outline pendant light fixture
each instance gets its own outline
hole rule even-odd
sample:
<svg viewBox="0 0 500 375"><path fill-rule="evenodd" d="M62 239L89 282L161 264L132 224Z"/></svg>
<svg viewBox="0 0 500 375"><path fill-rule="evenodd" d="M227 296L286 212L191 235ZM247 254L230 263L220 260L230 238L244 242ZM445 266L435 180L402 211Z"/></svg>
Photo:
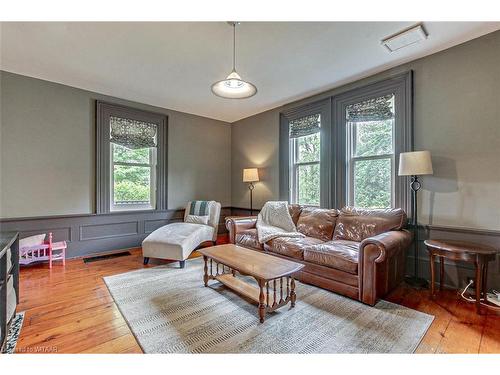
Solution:
<svg viewBox="0 0 500 375"><path fill-rule="evenodd" d="M216 95L223 98L234 99L242 99L251 97L257 93L257 89L252 83L242 80L235 68L235 35L236 25L240 23L236 22L229 22L227 23L233 27L233 67L232 72L228 75L226 79L214 83L211 87L212 92Z"/></svg>

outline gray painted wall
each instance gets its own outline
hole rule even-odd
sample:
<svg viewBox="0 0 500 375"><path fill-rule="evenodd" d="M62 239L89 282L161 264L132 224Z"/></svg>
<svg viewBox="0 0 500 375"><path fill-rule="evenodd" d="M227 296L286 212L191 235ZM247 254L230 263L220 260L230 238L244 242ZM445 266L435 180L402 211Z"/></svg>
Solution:
<svg viewBox="0 0 500 375"><path fill-rule="evenodd" d="M359 85L373 82L410 69L414 70L415 150L431 150L435 175L423 177L423 188L419 201L419 222L423 224L484 229L500 231L500 32L498 31L466 43L370 77L329 91L301 101L238 121L232 126L232 205L238 207L249 207L248 190L241 180L242 169L251 166L262 167L264 171L263 183L257 183L254 192L255 207L260 207L263 202L278 198L278 145L279 111L296 105L303 104L341 93Z"/></svg>
<svg viewBox="0 0 500 375"><path fill-rule="evenodd" d="M279 144L279 111L272 110L239 121L233 124L231 136L232 142L232 178L231 182L232 190L232 206L250 208L250 198L248 184L242 182L242 169L250 167L259 167L260 182L256 183L253 193L253 208L260 208L268 200L279 199L279 162L278 158Z"/></svg>
<svg viewBox="0 0 500 375"><path fill-rule="evenodd" d="M0 217L7 218L94 213L95 194L95 99L103 100L167 114L169 123L168 168L168 209L183 208L189 199L212 199L220 201L223 206L229 206L231 198L230 164L231 156L231 127L228 123L170 110L131 102L59 84L0 71L1 101L1 165Z"/></svg>

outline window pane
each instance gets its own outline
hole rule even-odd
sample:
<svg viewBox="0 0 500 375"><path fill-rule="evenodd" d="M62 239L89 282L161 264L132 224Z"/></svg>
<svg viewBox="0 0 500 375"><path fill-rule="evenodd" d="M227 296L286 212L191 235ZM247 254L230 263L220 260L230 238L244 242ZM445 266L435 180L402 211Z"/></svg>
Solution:
<svg viewBox="0 0 500 375"><path fill-rule="evenodd" d="M391 158L385 158L384 159L366 160L358 160L354 162L354 205L358 207L371 208L386 208L391 207Z"/></svg>
<svg viewBox="0 0 500 375"><path fill-rule="evenodd" d="M393 151L393 126L394 120L390 119L391 120L380 121L358 122L353 123L354 139L354 156L369 156L385 154L391 154Z"/></svg>
<svg viewBox="0 0 500 375"><path fill-rule="evenodd" d="M129 166L115 165L113 173L114 183L114 204L151 204L150 173L150 167Z"/></svg>
<svg viewBox="0 0 500 375"><path fill-rule="evenodd" d="M352 153L353 156L372 156L376 155L389 154L393 152L393 127L395 116L394 94L390 94L366 100L349 105L346 109L346 118L353 134L352 144L353 148Z"/></svg>
<svg viewBox="0 0 500 375"><path fill-rule="evenodd" d="M113 144L113 158L114 162L138 163L145 164L149 164L149 154L150 148L130 149L125 147L117 144Z"/></svg>
<svg viewBox="0 0 500 375"><path fill-rule="evenodd" d="M313 164L311 165L300 165L297 167L298 179L298 202L296 202L300 204L320 206L320 164Z"/></svg>
<svg viewBox="0 0 500 375"><path fill-rule="evenodd" d="M311 162L320 160L320 133L319 132L306 136L297 138L297 158L296 162L300 163L305 162Z"/></svg>

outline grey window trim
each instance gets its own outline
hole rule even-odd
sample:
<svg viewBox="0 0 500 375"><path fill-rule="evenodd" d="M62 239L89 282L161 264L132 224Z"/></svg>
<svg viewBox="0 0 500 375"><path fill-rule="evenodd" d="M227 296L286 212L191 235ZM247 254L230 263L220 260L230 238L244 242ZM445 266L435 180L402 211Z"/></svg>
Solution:
<svg viewBox="0 0 500 375"><path fill-rule="evenodd" d="M110 195L110 142L109 119L112 116L131 118L131 119L153 123L158 126L157 141L156 187L156 209L146 211L162 211L167 210L167 177L168 155L167 151L168 145L168 117L164 114L142 110L107 102L100 101L96 101L96 214L109 214L111 202Z"/></svg>
<svg viewBox="0 0 500 375"><path fill-rule="evenodd" d="M395 114L394 165L394 174L398 169L400 153L413 150L413 72L409 71L375 83L353 89L339 95L334 96L332 100L332 111L334 115L333 133L335 134L335 160L333 167L333 174L336 178L336 183L332 185L332 195L331 200L335 207L341 207L347 204L348 200L347 193L347 181L348 177L347 164L347 134L345 112L348 105L374 97L392 93L395 94ZM403 208L411 216L411 205L408 184L408 178L395 176L394 181L394 206Z"/></svg>
<svg viewBox="0 0 500 375"><path fill-rule="evenodd" d="M280 199L290 202L290 176L289 165L290 167L289 123L294 120L301 117L318 113L321 115L320 146L321 147L320 154L320 203L321 207L330 207L330 185L331 181L330 174L331 158L330 154L331 146L331 97L323 100L288 110L280 113L279 162L280 167L279 186L279 193Z"/></svg>

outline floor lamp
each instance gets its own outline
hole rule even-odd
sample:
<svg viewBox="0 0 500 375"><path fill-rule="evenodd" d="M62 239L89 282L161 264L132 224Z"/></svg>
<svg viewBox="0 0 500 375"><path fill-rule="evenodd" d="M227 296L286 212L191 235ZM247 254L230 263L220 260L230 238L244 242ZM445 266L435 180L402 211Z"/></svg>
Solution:
<svg viewBox="0 0 500 375"><path fill-rule="evenodd" d="M248 187L250 191L250 215L253 215L253 196L254 182L258 182L259 180L258 169L256 168L245 168L247 169L243 169L243 182L249 183Z"/></svg>
<svg viewBox="0 0 500 375"><path fill-rule="evenodd" d="M414 234L414 275L406 278L406 282L413 287L425 288L428 284L426 280L419 277L418 256L418 244L419 240L418 223L417 198L417 193L421 186L421 182L419 180L419 176L433 174L433 170L431 160L431 156L429 151L417 151L413 152L400 153L399 168L399 176L411 176L410 184L410 188L412 192L412 226Z"/></svg>

